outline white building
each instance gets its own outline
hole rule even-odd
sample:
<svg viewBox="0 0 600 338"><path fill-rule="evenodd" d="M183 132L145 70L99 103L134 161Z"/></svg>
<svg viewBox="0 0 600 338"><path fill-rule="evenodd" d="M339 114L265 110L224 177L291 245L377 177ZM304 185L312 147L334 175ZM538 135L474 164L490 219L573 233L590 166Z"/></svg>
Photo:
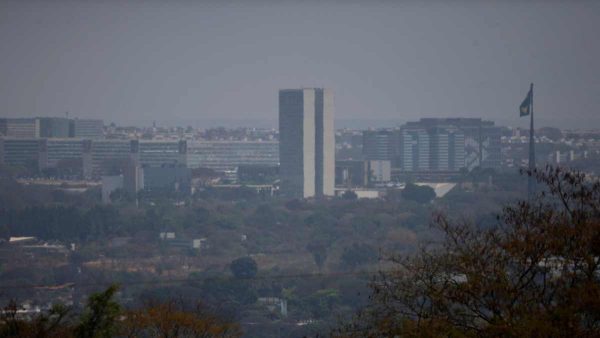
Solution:
<svg viewBox="0 0 600 338"><path fill-rule="evenodd" d="M282 191L285 195L305 198L319 196L334 196L335 164L334 115L333 94L330 89L312 88L305 89L288 89L279 91L280 173L282 181L281 186Z"/></svg>

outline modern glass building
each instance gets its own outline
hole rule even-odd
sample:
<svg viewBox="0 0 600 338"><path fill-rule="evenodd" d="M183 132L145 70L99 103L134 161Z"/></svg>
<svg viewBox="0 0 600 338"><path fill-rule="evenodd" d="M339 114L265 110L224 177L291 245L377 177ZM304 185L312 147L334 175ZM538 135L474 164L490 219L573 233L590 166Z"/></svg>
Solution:
<svg viewBox="0 0 600 338"><path fill-rule="evenodd" d="M423 171L428 171L431 169L430 162L430 136L426 129L411 126L413 127L404 127L400 129L400 138L401 142L400 157L400 167L404 172Z"/></svg>
<svg viewBox="0 0 600 338"><path fill-rule="evenodd" d="M455 127L449 126L447 127L437 127L429 130L430 138L430 165L432 171L458 171L465 166L464 159L465 148L464 137L464 133Z"/></svg>
<svg viewBox="0 0 600 338"><path fill-rule="evenodd" d="M501 164L501 128L496 126L493 121L485 121L479 118L424 118L416 122L411 122L406 125L412 125L419 126L426 129L445 128L454 128L462 132L464 139L464 167L471 170L477 167L499 169Z"/></svg>
<svg viewBox="0 0 600 338"><path fill-rule="evenodd" d="M369 160L387 160L391 162L394 167L399 166L400 144L400 134L398 130L386 129L381 129L379 130L368 130L363 132L363 148L362 148L364 159Z"/></svg>

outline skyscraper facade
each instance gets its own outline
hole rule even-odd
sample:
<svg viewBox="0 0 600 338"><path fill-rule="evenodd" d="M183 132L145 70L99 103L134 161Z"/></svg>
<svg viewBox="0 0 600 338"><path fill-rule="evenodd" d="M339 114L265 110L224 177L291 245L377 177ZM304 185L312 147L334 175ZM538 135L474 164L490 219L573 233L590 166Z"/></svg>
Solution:
<svg viewBox="0 0 600 338"><path fill-rule="evenodd" d="M415 127L403 127L400 131L401 138L400 161L400 165L403 170L407 172L418 171L430 171L430 136L426 129Z"/></svg>
<svg viewBox="0 0 600 338"><path fill-rule="evenodd" d="M333 117L334 113L333 94L329 89L315 88L307 88L305 89L288 89L279 91L280 171L282 193L288 196L308 198L318 196L334 196L335 169L335 147Z"/></svg>
<svg viewBox="0 0 600 338"><path fill-rule="evenodd" d="M381 129L379 130L367 130L363 132L363 147L362 151L365 160L387 160L395 167L399 167L400 157L400 135L399 130L393 129Z"/></svg>

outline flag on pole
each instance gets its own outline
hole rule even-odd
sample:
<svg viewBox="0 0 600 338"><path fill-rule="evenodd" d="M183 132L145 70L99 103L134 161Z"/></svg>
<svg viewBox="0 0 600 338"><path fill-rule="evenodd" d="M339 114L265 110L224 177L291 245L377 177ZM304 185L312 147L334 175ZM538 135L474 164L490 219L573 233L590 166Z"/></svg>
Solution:
<svg viewBox="0 0 600 338"><path fill-rule="evenodd" d="M521 104L519 108L520 115L521 117L526 116L528 116L531 112L531 105L532 93L532 89L530 89L526 97Z"/></svg>

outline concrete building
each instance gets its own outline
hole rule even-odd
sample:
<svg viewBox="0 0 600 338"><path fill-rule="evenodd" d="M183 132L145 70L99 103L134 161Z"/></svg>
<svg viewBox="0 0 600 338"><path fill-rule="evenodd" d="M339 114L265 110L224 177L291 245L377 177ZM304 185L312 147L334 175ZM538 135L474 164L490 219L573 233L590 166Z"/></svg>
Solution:
<svg viewBox="0 0 600 338"><path fill-rule="evenodd" d="M457 129L463 134L464 140L464 167L471 170L477 167L499 169L501 165L501 141L502 131L500 127L495 126L494 122L490 121L485 121L479 118L423 118L416 122L408 122L407 126L424 128L430 130L438 128L453 128Z"/></svg>
<svg viewBox="0 0 600 338"><path fill-rule="evenodd" d="M77 118L70 121L70 136L75 138L96 139L104 138L104 125L103 120L83 119L77 119Z"/></svg>
<svg viewBox="0 0 600 338"><path fill-rule="evenodd" d="M39 137L46 138L66 138L70 137L70 120L66 118L50 117L38 117L39 125Z"/></svg>
<svg viewBox="0 0 600 338"><path fill-rule="evenodd" d="M36 138L40 136L40 127L39 120L35 118L0 118L0 135L13 138Z"/></svg>
<svg viewBox="0 0 600 338"><path fill-rule="evenodd" d="M363 155L365 160L386 160L391 162L394 167L399 166L400 146L400 134L398 130L384 129L379 130L368 130L363 132Z"/></svg>
<svg viewBox="0 0 600 338"><path fill-rule="evenodd" d="M279 97L280 165L281 185L282 193L286 195L305 198L319 196L333 196L335 179L335 147L333 117L334 113L333 94L329 89L311 88L304 89L288 89L279 91Z"/></svg>
<svg viewBox="0 0 600 338"><path fill-rule="evenodd" d="M132 140L84 140L83 167L84 176L88 178L98 178L102 176L121 174L125 166L134 159L132 152Z"/></svg>
<svg viewBox="0 0 600 338"><path fill-rule="evenodd" d="M430 138L430 159L431 171L458 171L465 166L465 155L464 157L465 150L464 135L462 131L454 127L451 126L447 127L437 127L429 130Z"/></svg>
<svg viewBox="0 0 600 338"><path fill-rule="evenodd" d="M369 177L369 183L383 183L391 181L391 162L388 160L370 160L366 161L368 169Z"/></svg>
<svg viewBox="0 0 600 338"><path fill-rule="evenodd" d="M46 167L56 167L64 164L67 165L76 161L81 161L83 157L84 140L78 139L70 139L48 139L43 141L46 145L45 149L46 153L41 155L46 157Z"/></svg>
<svg viewBox="0 0 600 338"><path fill-rule="evenodd" d="M0 138L0 164L16 167L26 168L33 171L37 171L44 168L46 165L46 160L44 156L45 140L34 138Z"/></svg>
<svg viewBox="0 0 600 338"><path fill-rule="evenodd" d="M401 146L400 151L400 167L404 172L425 171L430 171L430 134L423 128L412 126L404 126L400 131Z"/></svg>
<svg viewBox="0 0 600 338"><path fill-rule="evenodd" d="M199 141L195 142L188 142L187 151L187 166L190 168L208 168L220 172L231 171L238 167L243 166L276 167L279 165L279 142L275 141Z"/></svg>
<svg viewBox="0 0 600 338"><path fill-rule="evenodd" d="M139 191L144 189L145 180L144 179L144 172L143 168L138 165L133 159L128 160L122 168L123 178L123 187L126 192L132 196L136 196Z"/></svg>
<svg viewBox="0 0 600 338"><path fill-rule="evenodd" d="M356 187L362 187L367 186L369 182L368 169L368 162L361 160L340 160L335 162L336 164L336 186L342 186L347 188Z"/></svg>
<svg viewBox="0 0 600 338"><path fill-rule="evenodd" d="M186 166L186 161L187 145L186 141L166 141L144 140L132 140L132 152L142 167L182 166Z"/></svg>
<svg viewBox="0 0 600 338"><path fill-rule="evenodd" d="M464 168L471 170L478 167L499 169L501 161L501 129L497 127L490 121L483 121L477 118L425 118L418 121L406 123L400 130L400 168L402 172L434 172L445 173L457 172Z"/></svg>

